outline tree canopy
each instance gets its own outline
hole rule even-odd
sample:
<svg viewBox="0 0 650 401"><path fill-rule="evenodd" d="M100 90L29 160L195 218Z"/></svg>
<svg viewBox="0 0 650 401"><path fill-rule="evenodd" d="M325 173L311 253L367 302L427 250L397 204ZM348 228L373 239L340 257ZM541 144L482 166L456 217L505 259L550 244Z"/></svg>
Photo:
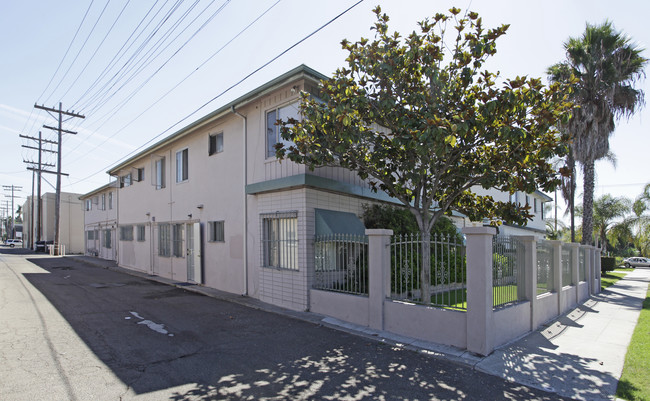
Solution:
<svg viewBox="0 0 650 401"><path fill-rule="evenodd" d="M404 38L388 29L389 17L376 7L375 40L363 38L356 42L342 41L342 47L349 52L347 66L337 70L333 77L323 81L319 98L304 94L300 109L303 120L283 121L282 134L284 139L292 141L290 146L277 145L277 156L308 165L311 169L322 166L341 166L355 171L373 186L398 199L413 212L422 231L428 231L440 216L452 209L460 211L473 220L488 218L497 223L501 221L525 224L530 215L529 209L498 201L489 195L481 196L471 191L472 187L494 188L506 192L522 191L531 193L537 189L552 190L558 182L557 172L548 161L554 156L563 154L565 149L554 127L570 107L565 93L557 83L546 89L539 79L522 77L497 83L498 74L482 70L484 62L496 52L496 40L506 32L508 25L486 30L476 12L460 17L460 10L453 8L448 15L438 14L419 23L420 30ZM445 37L448 23L454 21L456 36L449 48Z"/></svg>
<svg viewBox="0 0 650 401"><path fill-rule="evenodd" d="M486 30L479 15L472 12L462 15L457 7L419 23L419 32L413 32L406 37L388 30L389 17L375 7L374 39L362 38L356 42L342 41L342 48L348 51L347 66L338 69L331 78L323 80L318 99L303 92L300 110L302 119L282 122L282 137L293 142L288 146L276 144L276 155L315 168L323 166L339 166L355 171L376 190L382 190L403 203L416 218L421 237L421 280L423 301L428 302L430 277L430 229L445 214L455 209L476 222L488 218L495 224L506 222L525 224L531 216L529 207L496 200L490 195L479 195L471 189L477 186L512 193L516 191L531 193L538 189L553 190L558 182L558 175L549 160L564 153L566 149L554 127L570 108L566 93L558 82L547 89L537 78L518 77L498 83L499 75L482 69L485 62L496 53L496 40L507 32L508 25ZM447 27L452 24L452 38L446 38Z"/></svg>

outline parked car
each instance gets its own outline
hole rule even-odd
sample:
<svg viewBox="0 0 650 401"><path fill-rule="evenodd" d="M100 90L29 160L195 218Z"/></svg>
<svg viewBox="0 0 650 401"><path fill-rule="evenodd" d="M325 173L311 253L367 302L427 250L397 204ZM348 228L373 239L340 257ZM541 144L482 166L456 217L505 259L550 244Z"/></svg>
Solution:
<svg viewBox="0 0 650 401"><path fill-rule="evenodd" d="M624 266L627 268L646 267L650 267L650 259L643 257L632 257L624 260Z"/></svg>
<svg viewBox="0 0 650 401"><path fill-rule="evenodd" d="M37 241L35 247L35 251L38 252L48 252L48 245L52 245L53 243L53 241Z"/></svg>
<svg viewBox="0 0 650 401"><path fill-rule="evenodd" d="M22 239L7 239L5 244L13 248L16 246L18 246L22 247L23 241L22 243Z"/></svg>

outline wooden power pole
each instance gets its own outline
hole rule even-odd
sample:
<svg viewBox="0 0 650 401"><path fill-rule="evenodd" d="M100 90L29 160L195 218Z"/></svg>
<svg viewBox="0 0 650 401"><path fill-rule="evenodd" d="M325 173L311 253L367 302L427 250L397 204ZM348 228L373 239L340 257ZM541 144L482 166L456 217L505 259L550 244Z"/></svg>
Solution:
<svg viewBox="0 0 650 401"><path fill-rule="evenodd" d="M27 169L32 171L37 177L36 185L37 189L36 200L36 218L34 215L34 181L32 184L32 207L31 241L32 248L34 248L34 244L41 240L42 220L41 178L42 172L50 172L42 168L47 167L57 167L53 164L45 163L42 162L42 152L57 153L57 151L43 148L43 143L56 145L58 142L43 139L41 131L39 131L38 138L24 135L18 135L22 138L29 139L37 142L39 147L35 147L27 145L22 145L22 147L37 150L38 152L38 161L34 161L24 160L28 165ZM34 229L36 233L34 236ZM35 177L33 176L33 182Z"/></svg>
<svg viewBox="0 0 650 401"><path fill-rule="evenodd" d="M69 111L63 111L61 102L60 101L58 109L46 107L42 105L34 105L35 108L47 111L51 116L58 119L58 127L43 125L43 127L58 132L57 155L57 169L56 173L57 178L56 187L55 210L55 226L54 255L60 255L61 244L60 243L60 220L61 186L61 175L68 175L61 172L61 165L62 155L61 151L62 143L62 136L64 133L69 134L76 134L76 132L63 129L63 115L73 118L85 118L85 116ZM45 173L49 171L41 171Z"/></svg>

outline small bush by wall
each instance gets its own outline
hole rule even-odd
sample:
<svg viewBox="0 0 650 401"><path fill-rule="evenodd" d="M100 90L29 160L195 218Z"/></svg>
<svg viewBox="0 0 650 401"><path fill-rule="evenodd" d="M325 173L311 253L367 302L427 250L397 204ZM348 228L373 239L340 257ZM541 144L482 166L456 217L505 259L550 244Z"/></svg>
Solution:
<svg viewBox="0 0 650 401"><path fill-rule="evenodd" d="M601 255L601 273L605 273L609 271L613 271L615 269L616 265L616 258L614 257L602 257Z"/></svg>

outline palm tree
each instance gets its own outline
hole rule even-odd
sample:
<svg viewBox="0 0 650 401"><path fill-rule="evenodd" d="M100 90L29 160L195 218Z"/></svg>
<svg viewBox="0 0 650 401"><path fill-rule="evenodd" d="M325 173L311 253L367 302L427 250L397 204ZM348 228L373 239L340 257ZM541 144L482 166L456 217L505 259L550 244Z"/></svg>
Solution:
<svg viewBox="0 0 650 401"><path fill-rule="evenodd" d="M603 253L607 252L608 236L625 232L628 226L626 218L632 209L632 202L628 199L624 197L615 197L607 194L593 201L593 228ZM616 238L612 241L616 242Z"/></svg>
<svg viewBox="0 0 650 401"><path fill-rule="evenodd" d="M587 25L582 37L570 39L564 44L567 60L549 67L548 72L550 80L556 82L564 82L570 85L573 91L571 97L576 107L570 120L562 129L569 134L571 155L582 166L584 179L583 184L583 201L582 244L593 244L593 199L595 175L595 161L606 157L609 152L609 138L615 130L615 121L624 116L630 118L644 103L644 92L634 87L638 79L644 76L644 68L648 60L640 55L643 50L638 47L627 37L614 29L610 21L599 25Z"/></svg>

